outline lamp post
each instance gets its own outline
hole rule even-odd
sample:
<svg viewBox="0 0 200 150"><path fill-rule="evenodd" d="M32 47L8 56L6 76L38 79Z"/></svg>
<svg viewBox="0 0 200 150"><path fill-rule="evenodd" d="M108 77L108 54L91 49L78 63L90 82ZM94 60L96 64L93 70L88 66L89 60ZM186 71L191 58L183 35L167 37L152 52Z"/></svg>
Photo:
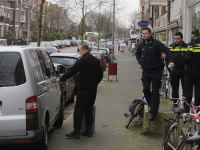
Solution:
<svg viewBox="0 0 200 150"><path fill-rule="evenodd" d="M114 39L115 25L115 0L113 0L113 18L112 31L112 47L113 45L112 49L111 62L114 62Z"/></svg>

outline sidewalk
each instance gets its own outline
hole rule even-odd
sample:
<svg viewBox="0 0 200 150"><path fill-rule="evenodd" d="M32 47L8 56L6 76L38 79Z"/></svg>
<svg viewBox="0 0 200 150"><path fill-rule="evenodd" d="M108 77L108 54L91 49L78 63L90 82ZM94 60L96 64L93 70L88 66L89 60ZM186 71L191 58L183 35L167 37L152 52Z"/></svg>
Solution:
<svg viewBox="0 0 200 150"><path fill-rule="evenodd" d="M160 150L162 145L162 135L146 135L142 134L142 127L141 120L135 118L130 125L129 129L125 129L125 124L128 119L124 117L124 113L128 112L128 108L131 102L136 98L140 97L142 93L142 83L140 82L141 74L141 70L136 60L135 56L131 55L133 54L126 49L125 53L119 53L119 55L115 55L118 68L118 81L115 81L115 76L112 76L110 83L107 81L108 77L107 75L107 71L105 71L103 79L105 80L99 84L98 90L97 97L95 105L96 105L95 132L92 138L83 137L79 140L65 138L65 133L71 132L73 129L73 116L72 114L67 118L63 127L59 129L54 130L50 132L49 146L49 150L139 150L143 149L148 150ZM170 109L163 103L161 103L160 110L167 111ZM59 147L56 147L57 143L59 143Z"/></svg>

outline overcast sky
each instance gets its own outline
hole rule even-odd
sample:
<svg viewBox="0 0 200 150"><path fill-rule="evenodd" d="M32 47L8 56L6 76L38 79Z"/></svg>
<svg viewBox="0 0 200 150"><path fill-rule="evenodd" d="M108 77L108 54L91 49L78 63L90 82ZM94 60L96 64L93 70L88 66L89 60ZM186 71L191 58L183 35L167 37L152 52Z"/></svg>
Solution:
<svg viewBox="0 0 200 150"><path fill-rule="evenodd" d="M116 3L118 1L123 2L124 12L123 10L121 14L121 12L119 13L116 12L116 20L117 20L126 27L128 28L131 24L131 15L134 11L138 11L139 9L139 1L141 0L115 0ZM55 0L48 0L46 1L51 1L51 2Z"/></svg>

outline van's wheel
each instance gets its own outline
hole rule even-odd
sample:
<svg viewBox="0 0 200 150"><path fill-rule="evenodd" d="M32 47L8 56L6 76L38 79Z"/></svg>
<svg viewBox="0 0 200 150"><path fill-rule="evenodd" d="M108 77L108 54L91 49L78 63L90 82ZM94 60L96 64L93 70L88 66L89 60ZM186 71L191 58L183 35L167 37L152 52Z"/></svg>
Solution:
<svg viewBox="0 0 200 150"><path fill-rule="evenodd" d="M63 105L61 102L60 105L59 115L56 121L53 126L57 128L60 128L62 126L63 122L64 115L63 110Z"/></svg>
<svg viewBox="0 0 200 150"><path fill-rule="evenodd" d="M74 90L72 94L72 95L68 102L70 103L74 103Z"/></svg>
<svg viewBox="0 0 200 150"><path fill-rule="evenodd" d="M36 149L43 150L48 150L48 126L47 119L44 124L44 128L43 126L44 129L43 136L41 140L39 141L37 145L38 145L38 148Z"/></svg>

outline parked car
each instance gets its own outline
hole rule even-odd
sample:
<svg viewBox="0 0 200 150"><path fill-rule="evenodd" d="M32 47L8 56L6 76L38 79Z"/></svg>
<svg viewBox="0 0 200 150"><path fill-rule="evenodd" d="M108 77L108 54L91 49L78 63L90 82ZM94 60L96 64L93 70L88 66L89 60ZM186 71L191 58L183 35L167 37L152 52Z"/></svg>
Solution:
<svg viewBox="0 0 200 150"><path fill-rule="evenodd" d="M62 93L63 99L63 109L65 108L65 104L66 102L73 103L74 101L74 91L73 93L74 87L74 82L70 80L66 82L62 82L62 84L60 84L60 89ZM59 78L66 72L66 70L64 66L65 65L54 63L53 63L57 74L57 78L58 76ZM59 72L64 72L64 73L60 73L59 75Z"/></svg>
<svg viewBox="0 0 200 150"><path fill-rule="evenodd" d="M66 47L71 47L71 43L70 40L64 40Z"/></svg>
<svg viewBox="0 0 200 150"><path fill-rule="evenodd" d="M91 51L93 52L89 52L94 56L100 61L100 65L102 69L103 73L106 69L106 61L103 54L99 52L95 52Z"/></svg>
<svg viewBox="0 0 200 150"><path fill-rule="evenodd" d="M103 54L106 60L106 63L110 63L111 62L111 58L109 49L107 48L102 48L100 47L98 51L98 47L92 47L92 51L95 52L99 52Z"/></svg>
<svg viewBox="0 0 200 150"><path fill-rule="evenodd" d="M0 68L0 89L1 87L0 94L0 145L23 144L32 143L36 143L37 149L48 150L48 131L53 127L61 127L63 123L63 116L62 95L59 87L59 83L55 82L56 76L56 72L54 68L50 57L45 49L40 47L20 47L14 46L12 47L9 46L5 47L1 47L0 56L1 63ZM62 71L57 73L63 73Z"/></svg>
<svg viewBox="0 0 200 150"><path fill-rule="evenodd" d="M66 69L67 70L75 64L75 62L81 58L81 55L76 53L53 53L49 56L51 56L53 62L56 63L64 65ZM73 90L72 87L70 91L74 90L73 91L76 96L78 89L78 74L75 75L71 78L67 80L71 81L71 80L75 83L75 87L74 85Z"/></svg>
<svg viewBox="0 0 200 150"><path fill-rule="evenodd" d="M55 47L47 47L45 48L46 50L49 54L56 53L60 52L60 50Z"/></svg>
<svg viewBox="0 0 200 150"><path fill-rule="evenodd" d="M53 47L57 47L55 48L59 49L59 43L55 41L51 41L51 46Z"/></svg>

